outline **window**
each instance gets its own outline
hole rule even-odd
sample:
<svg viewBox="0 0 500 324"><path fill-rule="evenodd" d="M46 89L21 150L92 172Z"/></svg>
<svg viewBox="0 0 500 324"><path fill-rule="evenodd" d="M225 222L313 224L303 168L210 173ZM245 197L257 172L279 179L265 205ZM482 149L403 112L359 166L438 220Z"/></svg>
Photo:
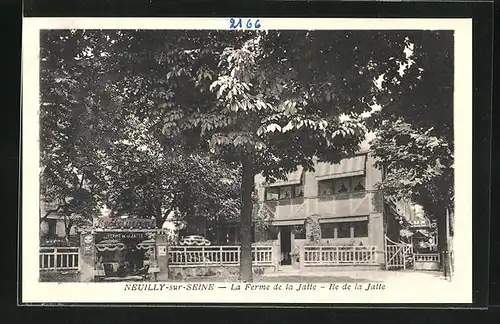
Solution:
<svg viewBox="0 0 500 324"><path fill-rule="evenodd" d="M335 238L335 234L336 230L335 231L336 225L335 223L326 223L324 224L320 224L321 230L321 238Z"/></svg>
<svg viewBox="0 0 500 324"><path fill-rule="evenodd" d="M364 237L368 237L368 221L355 221L353 222L325 223L321 224L321 238L345 238Z"/></svg>
<svg viewBox="0 0 500 324"><path fill-rule="evenodd" d="M366 185L366 177L362 176L357 176L355 177L348 177L329 180L322 180L318 182L319 196L330 196L334 194L342 194L354 192L358 192L365 191Z"/></svg>
<svg viewBox="0 0 500 324"><path fill-rule="evenodd" d="M368 237L368 221L357 221L351 223L353 228L354 228L354 237Z"/></svg>
<svg viewBox="0 0 500 324"><path fill-rule="evenodd" d="M293 185L291 186L270 187L266 188L266 201L286 200L304 196L303 185Z"/></svg>
<svg viewBox="0 0 500 324"><path fill-rule="evenodd" d="M278 235L279 231L277 226L269 226L266 232L266 239L269 240L276 240L278 239Z"/></svg>
<svg viewBox="0 0 500 324"><path fill-rule="evenodd" d="M357 192L360 191L365 191L366 183L366 177L362 176L358 177L353 177L351 183L352 181L352 185L353 191Z"/></svg>
<svg viewBox="0 0 500 324"><path fill-rule="evenodd" d="M48 234L54 236L52 235L56 235L57 221L54 219L49 219L47 220L48 226Z"/></svg>
<svg viewBox="0 0 500 324"><path fill-rule="evenodd" d="M350 238L351 236L351 223L347 222L342 222L344 223L338 223L337 239L338 238Z"/></svg>
<svg viewBox="0 0 500 324"><path fill-rule="evenodd" d="M338 194L346 193L350 192L352 187L351 186L351 178L339 178L334 181L334 193L340 193Z"/></svg>
<svg viewBox="0 0 500 324"><path fill-rule="evenodd" d="M292 197L292 186L288 186L284 187L279 187L279 199L282 200L287 199L291 199Z"/></svg>
<svg viewBox="0 0 500 324"><path fill-rule="evenodd" d="M279 187L271 187L266 189L266 199L267 201L271 201L278 200L279 196Z"/></svg>
<svg viewBox="0 0 500 324"><path fill-rule="evenodd" d="M333 182L331 181L319 181L319 195L322 196L329 196L333 195Z"/></svg>
<svg viewBox="0 0 500 324"><path fill-rule="evenodd" d="M295 240L296 239L306 239L306 233L305 226L303 225L295 225L297 226L293 226L293 231Z"/></svg>
<svg viewBox="0 0 500 324"><path fill-rule="evenodd" d="M304 195L303 189L304 189L303 185L299 185L295 186L295 197L303 197Z"/></svg>

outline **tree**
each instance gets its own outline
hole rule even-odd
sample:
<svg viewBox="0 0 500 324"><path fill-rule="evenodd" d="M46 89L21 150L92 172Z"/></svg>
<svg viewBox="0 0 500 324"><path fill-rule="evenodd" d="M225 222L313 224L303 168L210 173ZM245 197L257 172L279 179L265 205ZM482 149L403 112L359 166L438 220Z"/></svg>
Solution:
<svg viewBox="0 0 500 324"><path fill-rule="evenodd" d="M383 33L351 32L295 32L236 33L227 41L227 34L220 33L203 35L210 42L221 46L213 46L205 41L190 37L187 43L181 42L166 53L169 64L169 90L173 93L163 131L168 136L175 138L179 135L192 140L202 147L206 144L212 153L227 161L242 166L241 196L242 206L240 219L241 241L241 261L240 268L241 280L252 281L251 227L252 203L251 197L255 174L260 173L270 180L281 178L301 164L307 170L312 170L315 157L332 162L337 162L356 151L366 132L361 115L369 111L376 94L373 81L383 71L388 73L398 65L391 62L390 57L403 55L404 43L397 41L401 36L396 33L390 36ZM182 57L187 52L191 54L188 65L182 61L171 64L172 57ZM186 102L183 92L191 92L192 102ZM216 42L213 38L226 41Z"/></svg>
<svg viewBox="0 0 500 324"><path fill-rule="evenodd" d="M115 143L110 150L109 158L106 162L106 178L109 182L106 201L111 209L111 215L127 214L133 217L146 218L153 216L156 220L157 227L161 228L170 213L174 212L184 220L190 220L198 213L204 214L208 221L214 221L219 218L231 218L238 207L237 191L234 187L235 180L235 172L214 161L205 155L199 154L192 154L188 155L173 149L165 149L141 126L137 131L137 137L144 137L146 141L141 141L136 137L136 142ZM128 134L135 134L130 130Z"/></svg>
<svg viewBox="0 0 500 324"><path fill-rule="evenodd" d="M424 32L420 37L413 37L406 42L411 50L406 59L404 71L396 77L399 87L387 86L392 95L385 98L381 110L370 117L369 123L377 132L377 138L371 143L375 155L379 160L378 164L385 169L386 176L380 187L388 198L408 199L421 205L429 216L438 222L439 251L448 251L446 216L454 211L454 183L453 96L453 32L449 31Z"/></svg>
<svg viewBox="0 0 500 324"><path fill-rule="evenodd" d="M114 66L118 57L113 50L123 38L119 32L107 32L74 30L59 30L42 32L41 61L41 163L42 167L41 184L43 200L56 206L41 217L41 221L53 212L63 212L68 234L78 214L88 218L100 214L100 208L106 205L111 208L111 216L126 214L136 217L155 217L160 228L170 211L177 210L184 216L190 213L194 206L216 218L221 213L230 218L238 205L233 186L221 185L221 179L234 182L234 172L196 152L186 155L174 145L163 145L160 123L164 123L161 114L142 114L134 105L147 105L147 101L134 95L141 87L123 87L139 81L135 74L129 80L124 73L124 79L132 83L120 83L116 77ZM132 96L133 102L127 101Z"/></svg>
<svg viewBox="0 0 500 324"><path fill-rule="evenodd" d="M270 181L283 178L299 164L312 171L315 158L331 162L337 162L356 151L367 130L366 115L376 103L388 107L401 87L410 87L421 81L402 83L398 75L401 66L407 59L404 51L410 39L422 36L421 32L403 31L276 31L254 32L216 31L84 31L80 37L98 61L96 78L107 95L119 102L125 114L162 122L156 131L163 135L163 146L181 148L188 153L204 151L209 152L230 166L241 169L241 211L240 215L241 245L240 277L247 281L252 280L251 230L252 198L254 174L261 173ZM382 75L387 80L378 88L375 81Z"/></svg>
<svg viewBox="0 0 500 324"><path fill-rule="evenodd" d="M106 124L96 122L108 119L104 111L96 112L95 108L106 97L102 91L89 91L96 82L91 74L96 70L88 71L80 61L84 51L83 44L76 42L69 32L49 33L42 36L44 41L41 49L40 112L40 120L41 194L42 202L56 207L46 211L40 218L40 223L55 211L63 215L67 237L75 222L80 222L78 215L88 218L99 212L99 193L102 188L99 173L99 149L104 143L102 136L105 132L103 128ZM112 115L114 111L106 111Z"/></svg>

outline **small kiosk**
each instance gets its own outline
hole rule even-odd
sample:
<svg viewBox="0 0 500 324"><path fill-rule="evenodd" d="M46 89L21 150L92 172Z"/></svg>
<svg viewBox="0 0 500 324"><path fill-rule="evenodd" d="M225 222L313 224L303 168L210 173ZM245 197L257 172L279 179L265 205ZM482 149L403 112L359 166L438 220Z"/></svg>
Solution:
<svg viewBox="0 0 500 324"><path fill-rule="evenodd" d="M168 273L167 233L163 230L155 228L155 221L151 219L141 219L119 218L100 217L94 219L92 227L81 230L81 238L80 257L81 281L87 282L100 281L153 281L167 279Z"/></svg>

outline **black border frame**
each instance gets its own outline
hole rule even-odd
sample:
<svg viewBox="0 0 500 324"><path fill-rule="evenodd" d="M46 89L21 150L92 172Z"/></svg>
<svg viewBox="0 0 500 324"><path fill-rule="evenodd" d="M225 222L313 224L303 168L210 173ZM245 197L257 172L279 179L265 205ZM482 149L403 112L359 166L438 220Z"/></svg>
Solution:
<svg viewBox="0 0 500 324"><path fill-rule="evenodd" d="M302 17L335 18L349 17L356 18L473 18L473 88L473 211L475 215L473 221L473 304L343 304L339 305L317 304L214 304L189 303L191 304L131 303L94 304L86 303L63 305L100 306L139 306L194 307L198 306L213 307L242 307L281 308L285 307L316 308L396 308L456 308L466 307L483 308L488 305L488 269L489 243L487 237L490 219L491 138L492 54L493 3L476 1L472 2L397 2L393 3L381 2L329 2L275 1L271 2L257 1L198 1L180 1L162 2L155 0L147 1L103 0L99 1L55 0L44 1L24 0L24 17L184 17L228 17L232 16L253 17ZM18 304L26 306L39 304L22 304L21 286L18 284ZM22 251L19 251L18 283L22 283L20 260ZM22 211L19 203L19 223L22 222ZM18 244L23 234L19 230ZM22 178L22 166L18 166ZM19 183L19 194L21 191L21 183Z"/></svg>

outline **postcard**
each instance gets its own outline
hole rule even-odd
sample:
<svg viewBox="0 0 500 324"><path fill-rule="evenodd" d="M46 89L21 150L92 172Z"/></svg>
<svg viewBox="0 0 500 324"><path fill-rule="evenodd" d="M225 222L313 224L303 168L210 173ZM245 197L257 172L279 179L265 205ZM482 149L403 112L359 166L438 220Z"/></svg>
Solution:
<svg viewBox="0 0 500 324"><path fill-rule="evenodd" d="M224 18L24 18L23 23L22 72L22 258L20 262L22 303L204 303L314 304L336 305L346 303L472 303L472 19L309 19L228 17Z"/></svg>

